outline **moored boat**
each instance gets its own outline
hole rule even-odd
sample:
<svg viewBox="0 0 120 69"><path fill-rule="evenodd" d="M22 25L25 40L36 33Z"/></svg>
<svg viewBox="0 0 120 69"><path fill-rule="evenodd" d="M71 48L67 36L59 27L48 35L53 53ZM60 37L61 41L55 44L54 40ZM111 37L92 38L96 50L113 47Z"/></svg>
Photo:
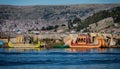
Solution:
<svg viewBox="0 0 120 69"><path fill-rule="evenodd" d="M13 48L40 48L44 46L44 43L38 42L40 43L34 44L30 44L18 43L12 43L10 40L8 43L8 47Z"/></svg>
<svg viewBox="0 0 120 69"><path fill-rule="evenodd" d="M97 37L95 42L91 42L90 37L89 35L78 35L78 37L74 40L71 39L69 43L69 46L72 48L97 48L101 47L105 45L104 39L102 39L98 37Z"/></svg>
<svg viewBox="0 0 120 69"><path fill-rule="evenodd" d="M67 45L54 45L53 48L69 48L69 46Z"/></svg>
<svg viewBox="0 0 120 69"><path fill-rule="evenodd" d="M44 46L45 44L45 43L38 40L36 41L34 41L34 44L30 39L26 40L24 36L19 36L13 39L15 41L15 42L10 41L12 40L11 38L8 43L8 47L17 48L40 48Z"/></svg>

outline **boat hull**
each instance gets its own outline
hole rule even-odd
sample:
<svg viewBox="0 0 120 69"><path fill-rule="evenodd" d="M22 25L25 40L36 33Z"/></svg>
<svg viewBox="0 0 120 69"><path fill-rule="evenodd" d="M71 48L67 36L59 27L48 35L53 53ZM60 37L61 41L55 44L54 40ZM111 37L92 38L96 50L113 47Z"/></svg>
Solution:
<svg viewBox="0 0 120 69"><path fill-rule="evenodd" d="M69 44L70 48L100 48L102 44L101 43L101 39L100 41L99 39L98 44L72 44L72 40Z"/></svg>
<svg viewBox="0 0 120 69"><path fill-rule="evenodd" d="M69 48L69 46L67 45L55 45L57 46L53 46L53 48Z"/></svg>
<svg viewBox="0 0 120 69"><path fill-rule="evenodd" d="M40 44L41 43L35 44L19 44L15 43L17 44L10 42L8 42L8 47L13 48L39 48L45 46Z"/></svg>
<svg viewBox="0 0 120 69"><path fill-rule="evenodd" d="M36 48L41 47L36 45L30 44L14 44L11 46L8 47L15 48Z"/></svg>

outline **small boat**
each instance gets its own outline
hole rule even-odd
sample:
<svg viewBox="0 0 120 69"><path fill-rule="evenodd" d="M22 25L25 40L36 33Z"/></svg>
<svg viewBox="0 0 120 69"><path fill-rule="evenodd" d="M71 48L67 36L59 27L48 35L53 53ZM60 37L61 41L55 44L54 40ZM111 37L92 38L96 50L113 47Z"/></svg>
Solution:
<svg viewBox="0 0 120 69"><path fill-rule="evenodd" d="M13 43L11 38L8 42L8 47L13 48L40 48L44 46L45 44L45 43L38 40L34 42L36 43L31 43L29 39L27 40L26 41L24 36L19 36L14 39L15 43L14 41Z"/></svg>
<svg viewBox="0 0 120 69"><path fill-rule="evenodd" d="M1 41L0 42L0 48L4 46L2 45L5 45L5 42Z"/></svg>
<svg viewBox="0 0 120 69"><path fill-rule="evenodd" d="M44 46L44 43L42 42L40 42L36 44L30 44L18 43L12 43L10 40L8 43L8 47L13 48L40 48Z"/></svg>
<svg viewBox="0 0 120 69"><path fill-rule="evenodd" d="M67 45L54 45L53 48L69 48L69 46Z"/></svg>
<svg viewBox="0 0 120 69"><path fill-rule="evenodd" d="M71 39L70 43L69 41L69 46L72 48L98 48L104 46L104 44L105 44L103 39L99 38L95 38L97 39L96 43L94 42L93 44L90 40L90 36L86 35L78 35L78 37L74 40Z"/></svg>
<svg viewBox="0 0 120 69"><path fill-rule="evenodd" d="M5 43L2 41L0 41L0 45L3 45Z"/></svg>

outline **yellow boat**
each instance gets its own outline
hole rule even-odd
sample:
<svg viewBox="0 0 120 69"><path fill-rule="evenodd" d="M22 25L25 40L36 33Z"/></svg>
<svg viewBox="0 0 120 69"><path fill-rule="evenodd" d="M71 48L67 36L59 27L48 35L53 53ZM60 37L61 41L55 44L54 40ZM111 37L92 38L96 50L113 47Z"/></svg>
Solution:
<svg viewBox="0 0 120 69"><path fill-rule="evenodd" d="M39 44L29 44L17 43L12 43L10 40L8 43L8 47L13 48L40 48L44 46L45 44L42 42L37 43Z"/></svg>
<svg viewBox="0 0 120 69"><path fill-rule="evenodd" d="M37 41L37 43L33 44L27 43L26 44L23 36L20 36L16 37L14 41L16 42L13 42L11 41L12 39L8 42L8 47L13 48L39 48L44 46L46 44L43 42Z"/></svg>

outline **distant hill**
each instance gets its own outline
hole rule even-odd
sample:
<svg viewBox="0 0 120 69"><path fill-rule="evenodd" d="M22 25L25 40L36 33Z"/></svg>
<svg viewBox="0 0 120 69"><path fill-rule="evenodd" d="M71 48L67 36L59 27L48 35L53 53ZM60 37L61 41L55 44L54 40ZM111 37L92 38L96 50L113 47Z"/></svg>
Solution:
<svg viewBox="0 0 120 69"><path fill-rule="evenodd" d="M93 28L94 30L99 30L99 31L106 28L109 28L112 26L116 24L116 25L120 25L120 6L117 7L111 8L112 9L104 10L94 14L91 16L90 16L87 18L82 22L82 25L78 27L83 27L84 28L84 27L88 27L90 24L95 24L95 23L98 24L96 25L97 27L96 28ZM117 23L117 24L116 24ZM101 29L100 29L101 28Z"/></svg>
<svg viewBox="0 0 120 69"><path fill-rule="evenodd" d="M26 6L18 6L4 5L0 5L0 28L4 31L10 30L15 31L20 31L25 32L31 29L38 29L38 30L42 28L43 26L58 25L66 24L66 26L69 19L74 19L76 17L80 17L78 18L82 19L85 23L84 18L87 22L86 18L93 15L93 17L95 13L105 10L111 9L115 7L120 6L119 4L90 4L86 5L60 5L52 6L46 5Z"/></svg>

